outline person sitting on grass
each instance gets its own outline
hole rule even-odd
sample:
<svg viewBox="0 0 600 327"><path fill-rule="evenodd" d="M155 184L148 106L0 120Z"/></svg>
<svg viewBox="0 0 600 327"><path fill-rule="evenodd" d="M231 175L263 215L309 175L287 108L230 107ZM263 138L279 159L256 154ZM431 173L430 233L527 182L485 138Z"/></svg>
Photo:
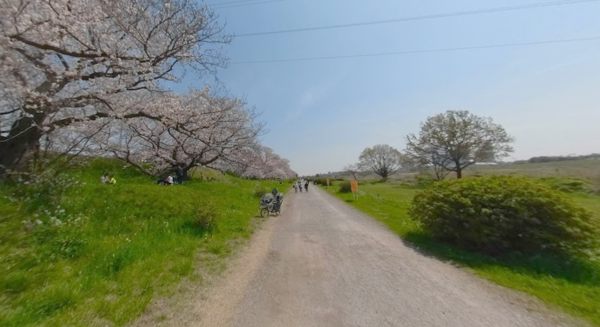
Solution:
<svg viewBox="0 0 600 327"><path fill-rule="evenodd" d="M116 179L115 179L114 175L110 174L112 175L108 175L108 182L106 183L113 185L117 183Z"/></svg>
<svg viewBox="0 0 600 327"><path fill-rule="evenodd" d="M109 174L106 172L104 172L100 179L101 183L104 184L108 184L110 179L109 178Z"/></svg>

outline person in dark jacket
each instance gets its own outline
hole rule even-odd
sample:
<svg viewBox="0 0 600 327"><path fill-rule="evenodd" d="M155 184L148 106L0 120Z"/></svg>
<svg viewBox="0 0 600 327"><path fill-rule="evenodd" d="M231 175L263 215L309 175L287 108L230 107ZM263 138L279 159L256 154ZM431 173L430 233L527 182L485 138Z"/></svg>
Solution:
<svg viewBox="0 0 600 327"><path fill-rule="evenodd" d="M178 184L182 184L186 178L186 174L182 164L178 165L177 165L175 173L176 175L176 181Z"/></svg>

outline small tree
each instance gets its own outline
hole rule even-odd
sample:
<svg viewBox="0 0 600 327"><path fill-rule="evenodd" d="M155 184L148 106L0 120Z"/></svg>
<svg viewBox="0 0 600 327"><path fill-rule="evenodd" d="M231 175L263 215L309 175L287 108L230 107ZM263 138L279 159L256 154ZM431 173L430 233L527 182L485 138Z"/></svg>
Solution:
<svg viewBox="0 0 600 327"><path fill-rule="evenodd" d="M476 162L495 161L513 151L510 144L513 140L507 133L502 126L494 123L491 118L485 118L477 116L466 111L447 111L447 112L430 117L422 125L419 135L410 134L407 138L406 155L413 161L422 166L432 167L438 177L444 176L443 171L455 172L457 177L461 179L463 170Z"/></svg>
<svg viewBox="0 0 600 327"><path fill-rule="evenodd" d="M363 170L367 170L371 171L385 180L391 175L395 173L400 167L401 157L402 159L401 153L396 149L388 145L382 144L373 146L373 147L364 149L359 158L358 166Z"/></svg>

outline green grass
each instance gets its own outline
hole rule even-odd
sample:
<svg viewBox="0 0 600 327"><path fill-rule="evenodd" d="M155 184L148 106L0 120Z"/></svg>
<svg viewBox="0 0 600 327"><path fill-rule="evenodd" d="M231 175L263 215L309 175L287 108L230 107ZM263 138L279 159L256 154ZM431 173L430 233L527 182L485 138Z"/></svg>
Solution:
<svg viewBox="0 0 600 327"><path fill-rule="evenodd" d="M103 160L96 160L86 167L73 170L68 175L83 183L72 187L54 204L46 192L23 191L26 188L0 184L0 326L57 326L124 325L139 316L153 298L171 295L175 285L186 279L201 283L203 273L219 273L225 260L235 249L237 244L252 235L258 200L254 195L255 190L288 187L274 182L244 180L216 174L210 181L191 181L185 184L167 187L155 185L152 180L114 162ZM203 230L196 222L195 217L198 207L210 205L216 208L216 227L211 230ZM98 179L105 169L116 173L117 185L101 185ZM29 195L29 200L11 197L16 192ZM44 222L39 226L34 220Z"/></svg>
<svg viewBox="0 0 600 327"><path fill-rule="evenodd" d="M507 175L525 175L533 177L572 179L581 179L585 180L596 190L600 190L600 160L594 159L583 159L581 160L576 160L536 163L514 163L502 164L494 166L472 166L465 170L466 176L473 175L496 174Z"/></svg>
<svg viewBox="0 0 600 327"><path fill-rule="evenodd" d="M548 254L508 255L498 258L491 257L466 251L432 240L408 214L408 209L413 198L420 188L400 183L367 183L361 185L358 198L354 200L351 194L338 193L336 186L328 187L329 192L385 224L393 231L422 251L444 260L448 260L469 268L477 274L498 284L530 294L555 307L600 326L600 259L585 257L562 257ZM592 212L596 224L600 226L600 196L581 193L568 193L574 201Z"/></svg>

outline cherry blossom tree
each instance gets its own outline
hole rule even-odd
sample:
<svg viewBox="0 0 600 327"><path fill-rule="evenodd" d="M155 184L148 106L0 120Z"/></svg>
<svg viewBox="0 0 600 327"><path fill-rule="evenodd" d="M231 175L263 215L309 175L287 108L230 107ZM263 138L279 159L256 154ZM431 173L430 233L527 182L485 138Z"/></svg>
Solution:
<svg viewBox="0 0 600 327"><path fill-rule="evenodd" d="M140 118L145 122L149 120L160 121L172 114L164 110L172 107L154 108L153 112L132 110L144 106L120 106L125 94L159 90L161 80L177 80L178 67L192 67L198 69L209 69L221 63L219 44L228 41L222 34L222 29L209 9L191 0L0 0L0 154L0 172L4 169L22 169L38 151L44 137L70 126L88 127L84 134L98 133L88 128L106 127L106 121L97 125L92 122L108 119L121 121Z"/></svg>
<svg viewBox="0 0 600 327"><path fill-rule="evenodd" d="M270 148L257 144L253 144L242 149L236 152L236 155L219 162L221 170L229 171L243 177L265 179L289 179L294 178L298 175L289 167L289 161L281 157Z"/></svg>
<svg viewBox="0 0 600 327"><path fill-rule="evenodd" d="M249 177L274 179L288 179L296 177L297 174L289 167L289 161L281 157L270 148L263 146L260 152L257 153L256 159L250 169L245 175Z"/></svg>
<svg viewBox="0 0 600 327"><path fill-rule="evenodd" d="M262 129L262 125L256 122L256 115L239 99L214 95L209 89L200 91L193 91L186 95L177 95L170 93L154 94L150 93L146 94L144 101L129 104L131 112L141 113L140 117L117 121L95 138L95 142L99 148L132 165L147 174L157 176L178 168L186 175L189 170L198 166L210 166L219 160L225 161L240 155L243 149L254 144L257 136ZM163 111L168 111L169 115L154 120L155 115Z"/></svg>

